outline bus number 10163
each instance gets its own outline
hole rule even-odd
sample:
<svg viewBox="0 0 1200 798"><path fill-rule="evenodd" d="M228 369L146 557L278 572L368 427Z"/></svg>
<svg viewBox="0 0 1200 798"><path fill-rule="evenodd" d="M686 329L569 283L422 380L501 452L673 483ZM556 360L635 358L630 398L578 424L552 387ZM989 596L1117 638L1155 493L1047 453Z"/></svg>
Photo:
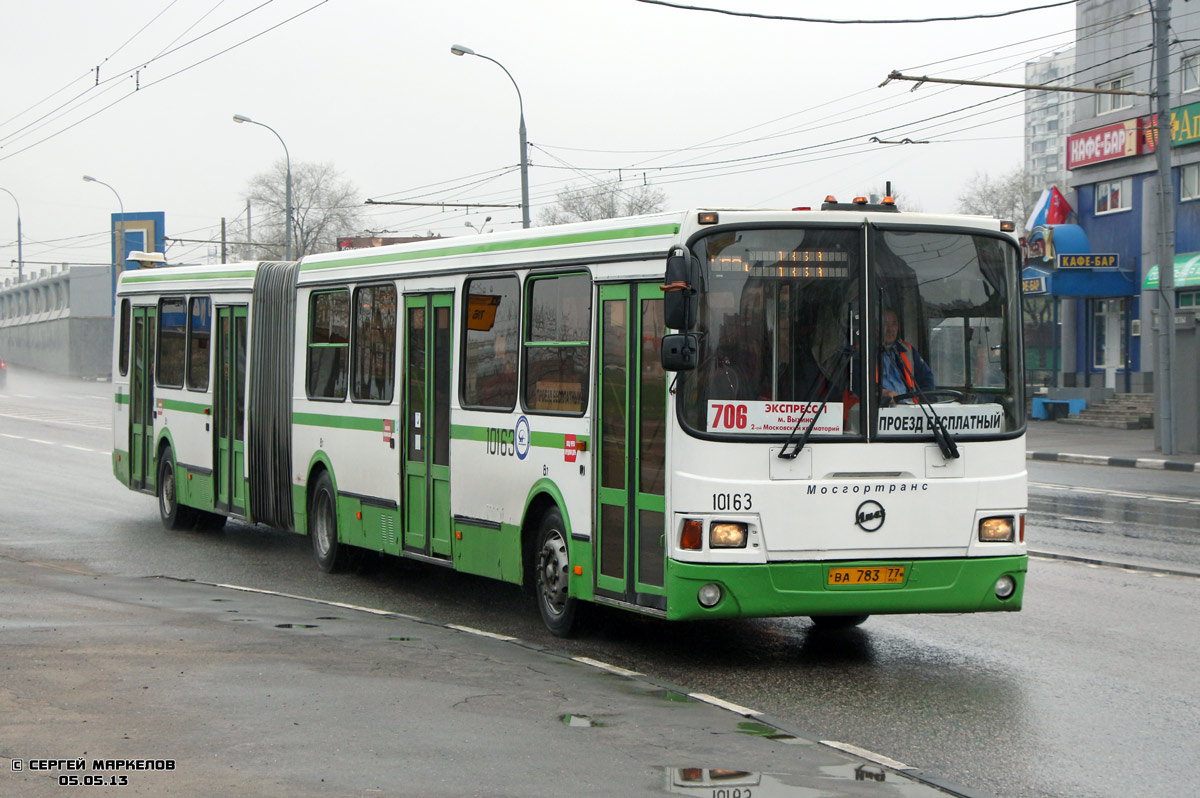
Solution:
<svg viewBox="0 0 1200 798"><path fill-rule="evenodd" d="M715 493L712 495L713 501L712 509L718 511L731 511L752 510L753 502L751 493Z"/></svg>

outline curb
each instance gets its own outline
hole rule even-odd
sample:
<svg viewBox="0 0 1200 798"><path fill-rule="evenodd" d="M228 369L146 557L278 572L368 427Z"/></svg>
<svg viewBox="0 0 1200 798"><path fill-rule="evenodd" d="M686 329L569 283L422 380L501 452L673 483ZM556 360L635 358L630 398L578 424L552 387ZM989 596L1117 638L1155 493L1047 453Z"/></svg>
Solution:
<svg viewBox="0 0 1200 798"><path fill-rule="evenodd" d="M1027 460L1032 460L1094 465L1125 467L1184 472L1200 472L1200 464L1187 461L1177 461L1147 458L1131 458L1110 456L1064 453L1027 452Z"/></svg>

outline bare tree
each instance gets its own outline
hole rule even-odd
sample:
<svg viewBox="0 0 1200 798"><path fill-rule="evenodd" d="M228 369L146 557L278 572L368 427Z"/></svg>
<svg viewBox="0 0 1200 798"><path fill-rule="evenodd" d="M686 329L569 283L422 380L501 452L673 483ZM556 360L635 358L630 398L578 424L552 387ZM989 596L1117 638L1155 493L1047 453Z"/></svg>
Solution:
<svg viewBox="0 0 1200 798"><path fill-rule="evenodd" d="M667 194L661 189L646 185L624 187L621 180L612 180L578 188L570 186L557 193L555 204L542 210L539 215L539 222L544 225L554 225L652 213L663 210Z"/></svg>
<svg viewBox="0 0 1200 798"><path fill-rule="evenodd" d="M975 173L968 181L964 190L958 197L959 212L987 216L1013 221L1022 226L1032 210L1033 200L1030 195L1030 175L1023 167L1018 167L993 179L986 173Z"/></svg>
<svg viewBox="0 0 1200 798"><path fill-rule="evenodd" d="M292 207L293 257L336 250L336 237L357 233L361 228L362 207L358 189L330 163L296 162L292 168L293 197ZM284 222L286 214L286 161L277 161L268 171L255 175L247 184L246 193L253 212L251 232L255 244L238 248L234 255L240 259L280 259L284 252ZM229 235L235 240L246 240L246 224L243 218L235 223Z"/></svg>

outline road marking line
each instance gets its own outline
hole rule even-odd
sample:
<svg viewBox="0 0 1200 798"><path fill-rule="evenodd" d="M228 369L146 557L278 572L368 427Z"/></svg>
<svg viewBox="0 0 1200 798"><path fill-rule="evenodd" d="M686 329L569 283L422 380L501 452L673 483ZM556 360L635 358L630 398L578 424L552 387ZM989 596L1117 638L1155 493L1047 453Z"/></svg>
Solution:
<svg viewBox="0 0 1200 798"><path fill-rule="evenodd" d="M64 420L60 418L52 418L43 416L20 414L0 413L0 418L7 418L40 423L62 425L90 429L111 430L111 424L100 424L84 423Z"/></svg>
<svg viewBox="0 0 1200 798"><path fill-rule="evenodd" d="M1200 579L1200 572L1168 568L1124 562L1110 561L1060 552L1029 549L1027 554L1032 558L1066 562L1084 565L1094 568L1102 567L1130 571L1155 577L1174 576L1189 578Z"/></svg>
<svg viewBox="0 0 1200 798"><path fill-rule="evenodd" d="M496 633L489 632L475 628L456 624L446 624L447 628L475 635L507 642L517 641L517 638Z"/></svg>
<svg viewBox="0 0 1200 798"><path fill-rule="evenodd" d="M890 758L853 745L836 741L820 740L822 744L879 764L894 770L913 770L909 766Z"/></svg>
<svg viewBox="0 0 1200 798"><path fill-rule="evenodd" d="M1033 487L1070 492L1110 496L1122 498L1157 501L1167 503L1200 504L1200 499L1194 499L1154 494L1138 493L1108 489L1066 485L1051 483L1028 482L1029 487Z"/></svg>
<svg viewBox="0 0 1200 798"><path fill-rule="evenodd" d="M273 590L255 588L230 584L218 583L210 583L187 579L182 579L167 576L166 578L178 581L193 582L197 584L205 584L232 590L263 595L269 595L300 600L323 605L353 610L385 617L394 617L407 620L425 623L426 621L418 617L397 612L373 608L341 602L331 601Z"/></svg>
<svg viewBox="0 0 1200 798"><path fill-rule="evenodd" d="M704 693L690 693L688 697L746 716L758 716L763 714L761 711L747 708L715 697Z"/></svg>
<svg viewBox="0 0 1200 798"><path fill-rule="evenodd" d="M628 677L641 677L643 674L586 657L579 656L570 658L574 661L604 670L617 675Z"/></svg>
<svg viewBox="0 0 1200 798"><path fill-rule="evenodd" d="M98 450L74 445L42 440L4 433L0 433L0 437L48 445L57 446L92 453L99 453L108 454L108 450Z"/></svg>

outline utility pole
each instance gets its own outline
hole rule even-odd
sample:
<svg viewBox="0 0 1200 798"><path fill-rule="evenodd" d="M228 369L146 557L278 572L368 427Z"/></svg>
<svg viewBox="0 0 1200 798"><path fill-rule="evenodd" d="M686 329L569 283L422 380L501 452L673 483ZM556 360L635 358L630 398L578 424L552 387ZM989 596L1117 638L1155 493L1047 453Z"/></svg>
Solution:
<svg viewBox="0 0 1200 798"><path fill-rule="evenodd" d="M1155 102L1157 113L1156 138L1156 153L1159 205L1157 261L1159 265L1159 321L1157 359L1155 378L1159 424L1160 448L1164 455L1176 453L1176 435L1174 413L1175 301L1174 274L1175 248L1174 195L1171 173L1171 149L1172 141L1170 120L1169 49L1170 0L1156 0L1154 8L1154 41L1156 78Z"/></svg>
<svg viewBox="0 0 1200 798"><path fill-rule="evenodd" d="M227 248L226 225L226 221L225 217L221 217L221 223L220 227L221 231L221 258L220 262L223 264L227 264Z"/></svg>
<svg viewBox="0 0 1200 798"><path fill-rule="evenodd" d="M18 249L17 256L17 266L18 274L17 283L20 284L23 280L23 267L24 263L23 256L23 240L20 205L14 193L5 188L0 188L0 190L8 194L13 200L16 205L17 211L17 245Z"/></svg>

